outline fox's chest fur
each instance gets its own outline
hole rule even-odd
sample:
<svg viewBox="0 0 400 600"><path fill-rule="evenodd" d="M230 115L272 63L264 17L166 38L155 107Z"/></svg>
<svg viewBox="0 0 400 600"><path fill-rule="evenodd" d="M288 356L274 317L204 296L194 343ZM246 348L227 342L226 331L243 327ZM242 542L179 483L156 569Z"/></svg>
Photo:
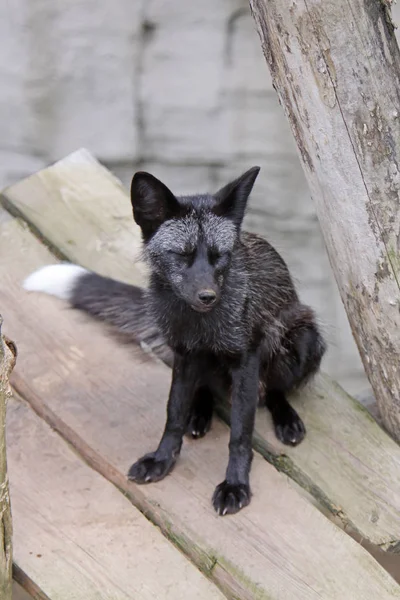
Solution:
<svg viewBox="0 0 400 600"><path fill-rule="evenodd" d="M278 346L282 332L280 320L267 309L263 310L262 306L254 306L251 298L252 294L247 285L247 281L243 280L239 284L236 280L233 286L229 282L218 306L212 312L205 314L196 312L170 292L155 285L149 295L149 310L168 345L175 351L197 353L211 353L217 356L235 357L241 355L254 345L261 343L264 350L262 354L270 356ZM268 304L268 299L266 295L265 299Z"/></svg>
<svg viewBox="0 0 400 600"><path fill-rule="evenodd" d="M250 333L243 321L242 307L226 306L217 307L211 314L200 314L176 301L165 302L165 298L153 298L151 311L168 345L174 350L192 352L210 352L217 355L239 355L247 345Z"/></svg>

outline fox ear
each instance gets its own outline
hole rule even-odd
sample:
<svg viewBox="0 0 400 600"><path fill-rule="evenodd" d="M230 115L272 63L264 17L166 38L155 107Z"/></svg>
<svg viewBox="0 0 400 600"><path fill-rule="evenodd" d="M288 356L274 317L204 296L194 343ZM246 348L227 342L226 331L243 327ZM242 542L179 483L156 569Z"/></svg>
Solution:
<svg viewBox="0 0 400 600"><path fill-rule="evenodd" d="M236 226L240 227L243 219L247 202L255 181L261 168L256 166L250 169L238 178L220 189L215 195L217 203L213 210L218 215L228 218L233 221Z"/></svg>
<svg viewBox="0 0 400 600"><path fill-rule="evenodd" d="M136 172L132 180L131 189L131 201L133 210L134 220L138 224L142 231L143 239L146 241L152 236L162 223L180 213L181 208L176 198L170 190L160 181L155 177L148 173L144 172Z"/></svg>

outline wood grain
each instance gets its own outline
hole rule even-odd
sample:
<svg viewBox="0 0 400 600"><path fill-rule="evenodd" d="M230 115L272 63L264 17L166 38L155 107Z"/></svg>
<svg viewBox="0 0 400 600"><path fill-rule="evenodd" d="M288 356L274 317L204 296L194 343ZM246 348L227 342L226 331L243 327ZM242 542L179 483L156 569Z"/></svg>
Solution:
<svg viewBox="0 0 400 600"><path fill-rule="evenodd" d="M5 189L3 198L11 212L21 214L40 236L49 242L57 251L61 257L66 257L73 262L80 262L82 248L85 248L88 269L95 265L95 270L104 275L117 269L117 273L125 273L125 277L131 273L138 285L146 282L146 268L139 260L141 240L138 228L132 228L132 209L125 190L120 182L106 169L99 164L86 150L83 149L72 154L65 159L46 169L8 188L16 202L8 203L11 198ZM29 186L31 198L26 196L26 186ZM72 230L64 226L68 223L72 226Z"/></svg>
<svg viewBox="0 0 400 600"><path fill-rule="evenodd" d="M275 437L269 417L264 411L258 412L254 440L255 446L265 458L301 485L338 518L346 528L350 528L371 542L385 549L397 548L400 538L400 449L370 417L368 413L336 384L324 376L295 399L295 405L306 424L308 435L301 445L294 449L281 445ZM138 248L139 232L132 219L128 195L112 177L86 151L78 151L50 168L6 190L7 203L31 223L52 245L58 245L69 259L104 274L137 284L142 282L142 272L130 259L132 246ZM119 215L119 229L109 215ZM98 190L108 190L107 195L97 199ZM93 215L93 206L99 207ZM119 237L120 227L124 233ZM228 417L226 410L222 413Z"/></svg>
<svg viewBox="0 0 400 600"><path fill-rule="evenodd" d="M400 206L399 182L400 138L399 99L400 54L392 26L387 17L389 2L373 0L301 0L294 2L283 0L251 0L250 4L257 24L263 50L281 103L289 120L312 195L332 266L362 360L377 400L385 427L400 441L400 378L398 366L400 362L400 259L399 246Z"/></svg>
<svg viewBox="0 0 400 600"><path fill-rule="evenodd" d="M398 551L400 536L400 448L377 424L365 408L326 375L320 375L307 389L293 396L291 401L307 424L307 435L305 441L296 448L285 446L275 437L270 416L259 410L257 414L253 445L262 455L279 469L285 472L310 493L346 527L383 549ZM223 406L222 411L228 422L229 418L228 406Z"/></svg>
<svg viewBox="0 0 400 600"><path fill-rule="evenodd" d="M181 458L172 474L158 484L139 487L123 478L132 460L156 446L164 423L166 399L170 376L168 369L160 363L142 362L127 348L104 336L96 323L86 323L83 317L52 298L25 293L20 288L20 282L31 270L52 261L50 253L18 222L3 216L0 237L0 278L8 284L0 291L0 300L8 325L18 343L20 357L15 382L23 381L25 399L33 404L39 400L63 424L66 438L71 430L74 437L91 448L89 460L96 459L106 473L108 464L119 473L120 486L175 543L232 598L248 600L252 598L313 600L318 598L341 599L351 594L352 599L400 598L400 588L367 552L333 524L293 489L289 480L256 454L252 472L253 501L247 509L231 518L221 518L214 513L210 501L214 486L223 479L228 453L228 427L216 419L211 432L202 441L185 441Z"/></svg>
<svg viewBox="0 0 400 600"><path fill-rule="evenodd" d="M208 598L223 600L221 592L168 542L156 528L112 485L83 463L63 440L25 404L14 399L9 407L7 421L10 480L14 519L15 561L20 570L26 573L44 595L54 600L120 600L140 598L144 600L189 598L201 600Z"/></svg>

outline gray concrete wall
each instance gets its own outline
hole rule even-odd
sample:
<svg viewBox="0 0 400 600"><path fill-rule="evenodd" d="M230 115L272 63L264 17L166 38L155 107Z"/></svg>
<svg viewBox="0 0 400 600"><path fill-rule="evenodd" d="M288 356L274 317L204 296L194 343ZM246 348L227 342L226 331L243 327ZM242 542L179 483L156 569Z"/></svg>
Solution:
<svg viewBox="0 0 400 600"><path fill-rule="evenodd" d="M313 207L288 126L278 103L245 0L115 0L108 2L93 0L8 0L0 4L0 182L3 187L84 145L128 184L135 168L147 169L165 181L177 193L213 190L252 165L259 164L262 168L246 221L248 228L263 234L282 252L298 281L303 298L317 309L331 345L324 367L350 390L357 390L366 385L362 368L332 276Z"/></svg>

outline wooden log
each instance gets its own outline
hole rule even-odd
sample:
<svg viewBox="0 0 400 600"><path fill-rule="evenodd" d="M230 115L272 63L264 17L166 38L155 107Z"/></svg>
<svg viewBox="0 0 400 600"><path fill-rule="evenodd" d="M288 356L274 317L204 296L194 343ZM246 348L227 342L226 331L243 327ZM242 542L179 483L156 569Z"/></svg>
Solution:
<svg viewBox="0 0 400 600"><path fill-rule="evenodd" d="M257 414L254 447L274 466L288 475L309 492L347 529L351 529L374 544L388 550L398 548L400 540L400 448L371 418L367 411L324 374L313 386L299 394L294 401L307 427L308 434L304 442L296 448L284 447L275 437L269 415L260 410ZM140 234L132 219L130 202L126 191L85 151L79 151L45 170L11 187L4 192L7 205L26 220L40 236L59 249L63 256L107 275L137 284L143 283L143 274L132 261L132 246L137 250L140 244ZM97 198L100 189L103 193Z"/></svg>
<svg viewBox="0 0 400 600"><path fill-rule="evenodd" d="M16 355L16 348L14 344L2 335L2 318L0 314L0 596L1 600L11 600L12 594L12 522L7 469L6 446L6 411L7 401L11 393L9 381L9 377L14 366Z"/></svg>
<svg viewBox="0 0 400 600"><path fill-rule="evenodd" d="M315 205L333 269L363 363L376 397L384 424L396 439L400 441L400 294L399 290L400 274L399 234L400 218L400 176L398 167L400 159L400 54L387 11L388 2L376 0L250 0L265 56L281 103L289 120Z"/></svg>

